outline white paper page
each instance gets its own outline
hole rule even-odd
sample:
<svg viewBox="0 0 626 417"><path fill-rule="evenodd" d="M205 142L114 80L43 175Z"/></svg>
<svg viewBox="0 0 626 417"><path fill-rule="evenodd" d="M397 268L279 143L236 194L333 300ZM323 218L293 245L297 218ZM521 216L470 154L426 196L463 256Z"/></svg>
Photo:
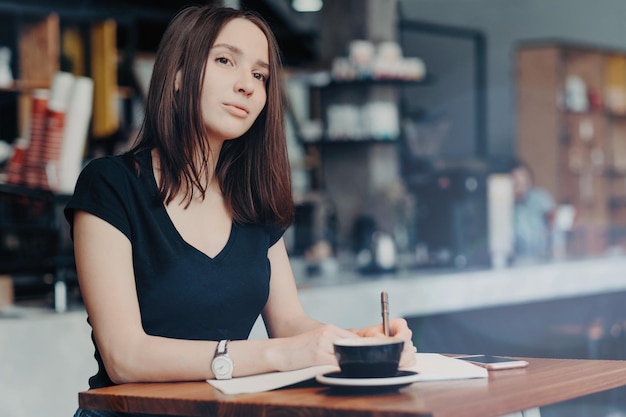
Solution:
<svg viewBox="0 0 626 417"><path fill-rule="evenodd" d="M243 377L239 377L228 380L207 380L207 382L219 390L226 394L257 393L271 390L283 387L315 378L318 375L339 370L338 366L328 365L312 367L292 371L282 372L275 372L256 375Z"/></svg>
<svg viewBox="0 0 626 417"><path fill-rule="evenodd" d="M318 375L339 370L338 366L326 365L285 372L276 372L236 378L228 380L206 380L209 384L226 394L258 393L275 389L312 379ZM486 378L488 374L486 369L464 361L433 353L416 353L416 366L401 369L418 372L419 381L428 381L475 378Z"/></svg>
<svg viewBox="0 0 626 417"><path fill-rule="evenodd" d="M403 369L417 372L419 381L429 381L458 379L485 378L488 376L488 371L484 368L462 360L449 357L434 353L417 353L416 356L417 361L415 366Z"/></svg>

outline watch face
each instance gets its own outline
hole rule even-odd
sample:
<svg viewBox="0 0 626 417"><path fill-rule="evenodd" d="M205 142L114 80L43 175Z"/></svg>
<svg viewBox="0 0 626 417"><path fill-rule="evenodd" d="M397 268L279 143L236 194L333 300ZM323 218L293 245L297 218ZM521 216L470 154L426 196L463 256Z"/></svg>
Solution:
<svg viewBox="0 0 626 417"><path fill-rule="evenodd" d="M214 359L212 363L212 368L214 373L216 377L220 377L229 376L232 372L233 366L232 361L227 357L221 356Z"/></svg>

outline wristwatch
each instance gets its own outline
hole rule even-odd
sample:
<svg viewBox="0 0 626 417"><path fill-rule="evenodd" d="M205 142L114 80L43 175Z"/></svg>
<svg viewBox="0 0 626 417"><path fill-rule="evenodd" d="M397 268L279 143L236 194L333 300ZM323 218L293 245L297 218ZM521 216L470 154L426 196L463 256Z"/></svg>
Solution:
<svg viewBox="0 0 626 417"><path fill-rule="evenodd" d="M233 371L234 364L227 351L227 346L228 340L221 340L218 344L215 353L211 366L216 379L220 380L227 379L231 379Z"/></svg>

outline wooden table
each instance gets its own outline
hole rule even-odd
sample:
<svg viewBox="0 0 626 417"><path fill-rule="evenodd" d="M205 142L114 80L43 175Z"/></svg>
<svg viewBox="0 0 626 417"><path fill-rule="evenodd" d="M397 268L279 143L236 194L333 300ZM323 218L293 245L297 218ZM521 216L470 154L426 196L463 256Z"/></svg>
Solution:
<svg viewBox="0 0 626 417"><path fill-rule="evenodd" d="M527 358L530 364L526 369L491 371L488 379L477 379L414 383L395 392L363 395L340 394L327 387L312 383L305 386L287 388L258 394L224 395L205 382L159 383L128 384L91 390L79 393L79 404L81 408L187 416L252 417L256 416L357 417L405 417L416 416L453 417L494 417L531 410L538 416L540 407L615 388L626 385L626 361Z"/></svg>

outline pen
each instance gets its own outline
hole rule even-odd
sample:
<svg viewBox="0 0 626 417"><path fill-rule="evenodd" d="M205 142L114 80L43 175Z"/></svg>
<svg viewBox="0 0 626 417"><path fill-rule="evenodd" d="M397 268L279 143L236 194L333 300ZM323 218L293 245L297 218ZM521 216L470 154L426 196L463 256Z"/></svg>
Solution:
<svg viewBox="0 0 626 417"><path fill-rule="evenodd" d="M382 320L383 332L385 336L389 336L389 317L388 300L388 296L387 292L383 291L381 293L381 306Z"/></svg>

